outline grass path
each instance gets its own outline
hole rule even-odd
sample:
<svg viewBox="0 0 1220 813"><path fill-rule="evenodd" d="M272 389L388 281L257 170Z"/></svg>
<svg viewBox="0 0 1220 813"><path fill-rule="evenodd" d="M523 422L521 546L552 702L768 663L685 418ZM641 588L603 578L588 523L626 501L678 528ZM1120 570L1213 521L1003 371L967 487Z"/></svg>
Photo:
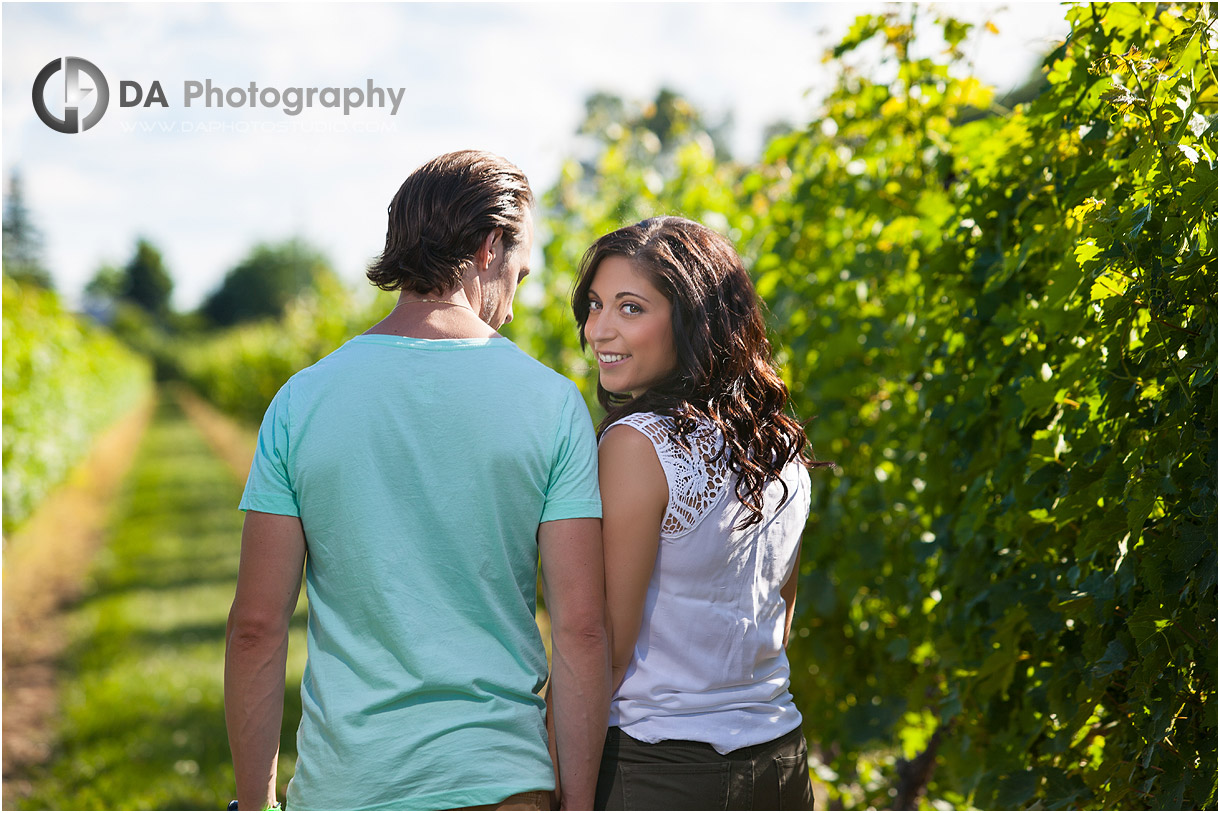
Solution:
<svg viewBox="0 0 1220 813"><path fill-rule="evenodd" d="M109 531L110 543L99 553L82 599L68 617L69 646L63 658L58 737L50 762L33 772L31 793L17 803L25 809L223 809L234 789L223 715L223 657L225 624L236 576L242 516L236 509L242 485L226 463L218 458L175 401L162 397L119 498ZM281 757L281 796L295 756L294 731L300 713L297 687L304 658L303 615L294 620Z"/></svg>
<svg viewBox="0 0 1220 813"><path fill-rule="evenodd" d="M29 790L29 769L48 760L54 743L52 727L57 705L57 665L66 644L62 609L77 599L96 550L104 540L103 532L119 489L134 458L135 451L151 417L154 400L150 391L140 404L101 435L87 457L5 543L3 565L3 802L5 809Z"/></svg>

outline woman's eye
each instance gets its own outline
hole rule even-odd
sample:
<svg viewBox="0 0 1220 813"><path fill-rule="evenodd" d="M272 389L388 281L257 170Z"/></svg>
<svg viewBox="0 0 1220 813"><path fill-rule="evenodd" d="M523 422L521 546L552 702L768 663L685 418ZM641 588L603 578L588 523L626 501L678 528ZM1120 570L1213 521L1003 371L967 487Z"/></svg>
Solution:
<svg viewBox="0 0 1220 813"><path fill-rule="evenodd" d="M601 306L599 302L592 300L588 301L589 310L591 311L600 310Z"/></svg>
<svg viewBox="0 0 1220 813"><path fill-rule="evenodd" d="M642 313L642 309L637 305L633 303L625 303L623 306L623 310L628 313L633 315L635 314Z"/></svg>

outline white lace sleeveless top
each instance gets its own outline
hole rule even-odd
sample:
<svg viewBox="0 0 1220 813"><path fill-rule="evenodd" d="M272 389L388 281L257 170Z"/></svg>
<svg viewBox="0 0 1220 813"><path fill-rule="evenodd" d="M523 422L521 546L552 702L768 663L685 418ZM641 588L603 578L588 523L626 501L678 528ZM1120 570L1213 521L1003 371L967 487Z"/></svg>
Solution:
<svg viewBox="0 0 1220 813"><path fill-rule="evenodd" d="M793 569L810 504L810 480L804 466L794 460L781 472L788 494L777 480L767 484L762 521L741 531L734 528L745 515L725 456L714 460L723 443L721 432L707 422L688 435L689 451L669 438L674 420L651 413L635 413L616 422L636 429L651 441L667 478L669 499L661 530L656 563L646 595L642 624L631 663L611 705L610 722L637 740L651 743L674 739L706 742L722 753L772 740L793 730L802 720L789 691L789 664L782 644L786 605L779 592Z"/></svg>

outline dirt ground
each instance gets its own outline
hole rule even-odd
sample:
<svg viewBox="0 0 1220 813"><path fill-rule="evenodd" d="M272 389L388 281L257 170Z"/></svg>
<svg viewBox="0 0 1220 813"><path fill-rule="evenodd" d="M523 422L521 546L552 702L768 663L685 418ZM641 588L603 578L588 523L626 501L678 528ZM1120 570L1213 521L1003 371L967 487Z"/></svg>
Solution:
<svg viewBox="0 0 1220 813"><path fill-rule="evenodd" d="M249 473L257 440L257 427L244 426L225 416L184 386L172 390L172 394L183 410L201 432L211 448L229 467L239 481L244 483Z"/></svg>
<svg viewBox="0 0 1220 813"><path fill-rule="evenodd" d="M3 807L8 810L29 788L29 769L51 757L54 741L58 659L65 645L62 611L80 594L94 555L103 540L110 512L150 419L155 402L151 393L141 405L100 437L91 454L12 537L5 539L3 554Z"/></svg>
<svg viewBox="0 0 1220 813"><path fill-rule="evenodd" d="M4 544L3 588L3 808L8 809L29 790L29 769L50 759L54 745L58 661L65 645L62 612L80 595L95 553L103 542L109 514L155 407L155 399L151 394L141 406L101 437L89 457L75 470L67 482L45 500L33 517ZM173 388L166 395L175 399L240 481L247 477L257 432L222 415L185 388Z"/></svg>

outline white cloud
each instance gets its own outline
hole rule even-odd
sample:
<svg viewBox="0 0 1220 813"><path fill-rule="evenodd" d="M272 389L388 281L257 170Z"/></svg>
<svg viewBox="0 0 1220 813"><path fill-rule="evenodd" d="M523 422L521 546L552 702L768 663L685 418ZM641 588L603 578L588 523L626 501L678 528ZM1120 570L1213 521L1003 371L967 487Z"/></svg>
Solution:
<svg viewBox="0 0 1220 813"><path fill-rule="evenodd" d="M519 163L539 191L554 182L561 157L571 149L587 93L600 88L631 98L651 98L662 84L688 95L714 118L731 109L735 122L735 148L745 158L758 149L761 129L772 120L807 121L817 95L833 81L820 57L862 8L852 3L604 3L390 4L264 3L6 4L3 9L4 169L21 168L31 212L46 235L46 257L61 289L74 296L104 260L125 262L138 234L158 242L176 278L176 304L193 308L256 241L300 235L324 249L344 275L355 280L383 242L385 207L406 174L433 155L467 146L495 150ZM292 118L277 110L182 107L182 82L209 79L224 87L361 86L371 77L380 86L406 88L401 112L310 110ZM59 135L40 124L29 104L30 82L43 64L64 54L95 61L111 81L111 107L98 127L82 135ZM1046 4L1033 14L1028 6L995 18L1004 35L980 54L980 70L996 64L999 78L1028 67L1062 9ZM172 107L118 108L118 80L161 81Z"/></svg>

